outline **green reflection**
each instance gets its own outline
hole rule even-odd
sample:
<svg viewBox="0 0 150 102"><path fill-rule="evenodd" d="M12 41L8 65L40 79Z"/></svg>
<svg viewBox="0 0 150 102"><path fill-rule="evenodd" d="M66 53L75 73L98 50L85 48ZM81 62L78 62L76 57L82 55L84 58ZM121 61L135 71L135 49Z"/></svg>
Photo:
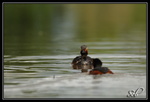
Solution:
<svg viewBox="0 0 150 102"><path fill-rule="evenodd" d="M29 55L58 54L65 50L64 46L71 47L76 43L92 42L98 41L101 42L105 40L112 41L133 41L133 40L142 42L146 43L146 4L31 4L26 4L4 3L3 5L4 11L3 15L4 19L4 55ZM59 49L64 49L62 51Z"/></svg>
<svg viewBox="0 0 150 102"><path fill-rule="evenodd" d="M105 38L108 38L109 40L119 38L121 38L117 36L120 36L125 37L125 35L135 36L138 34L131 31L134 29L135 29L139 31L143 31L142 34L145 37L143 37L145 40L146 26L146 4L87 4L85 5L75 5L78 7L79 15L79 25L80 23L79 30L79 35L77 36L81 37L81 40L88 41L93 41L92 37L93 38L97 37L98 42L99 41Z"/></svg>

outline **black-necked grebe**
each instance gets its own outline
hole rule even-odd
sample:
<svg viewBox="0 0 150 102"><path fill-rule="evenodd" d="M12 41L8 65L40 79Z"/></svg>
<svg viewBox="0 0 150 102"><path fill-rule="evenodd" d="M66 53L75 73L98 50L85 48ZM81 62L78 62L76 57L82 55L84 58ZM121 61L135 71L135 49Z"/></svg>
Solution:
<svg viewBox="0 0 150 102"><path fill-rule="evenodd" d="M91 57L87 56L88 54L88 50L86 45L82 45L81 47L81 51L80 52L81 56L77 56L77 57L73 59L72 64L75 65L92 65L93 63L93 59Z"/></svg>
<svg viewBox="0 0 150 102"><path fill-rule="evenodd" d="M96 58L94 60L93 58L93 63L94 69L93 69L88 73L94 75L100 74L104 74L109 73L110 74L114 74L110 69L106 67L102 67L102 61L100 59Z"/></svg>

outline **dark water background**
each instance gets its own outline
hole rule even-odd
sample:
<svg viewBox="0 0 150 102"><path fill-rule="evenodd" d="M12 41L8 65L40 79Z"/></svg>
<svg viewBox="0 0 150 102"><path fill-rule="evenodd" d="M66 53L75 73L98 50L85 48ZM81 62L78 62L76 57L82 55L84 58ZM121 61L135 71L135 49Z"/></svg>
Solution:
<svg viewBox="0 0 150 102"><path fill-rule="evenodd" d="M130 90L135 90L143 86L144 91L134 98L146 98L146 24L146 4L15 4L3 3L3 43L4 58L3 62L4 66L3 70L4 82L4 98L127 98L128 92ZM79 55L80 47L83 44L87 45L89 50L89 56L95 58L99 58L103 61L103 65L110 68L115 74L113 75L101 75L96 77L96 78L86 73L81 73L81 71L72 69L71 62L73 58Z"/></svg>

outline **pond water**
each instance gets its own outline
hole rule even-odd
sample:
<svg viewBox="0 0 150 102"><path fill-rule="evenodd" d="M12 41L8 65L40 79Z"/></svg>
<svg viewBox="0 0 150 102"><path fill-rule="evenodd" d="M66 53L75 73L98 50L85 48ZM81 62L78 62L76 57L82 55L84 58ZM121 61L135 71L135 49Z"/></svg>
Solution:
<svg viewBox="0 0 150 102"><path fill-rule="evenodd" d="M4 74L4 97L7 98L125 98L129 90L135 90L140 87L144 87L145 91L137 97L146 98L146 62L145 47L141 47L140 52L137 50L142 44L134 42L120 42L108 42L102 41L104 42L83 43L89 46L89 56L96 58L100 58L103 62L105 66L110 68L115 74L113 75L102 75L96 79L91 75L83 73L79 70L74 70L71 65L71 62L74 57L78 55L79 51L79 46L74 47L74 50L70 45L70 50L66 51L60 50L61 54L56 55L24 56L18 56L4 55L4 69L5 67ZM94 53L94 50L105 50L107 53ZM116 46L112 46L113 43ZM75 53L75 49L78 51ZM126 46L126 48L121 48Z"/></svg>
<svg viewBox="0 0 150 102"><path fill-rule="evenodd" d="M75 22L75 18L73 18L71 11L75 13L74 9L69 10L65 8L65 13L59 12L57 17L56 11L57 6L54 6L55 10L51 13L56 16L56 19L52 17L53 21L51 24L51 30L45 28L46 30L36 28L34 29L27 28L26 31L23 28L16 25L15 29L19 31L12 30L13 28L5 26L6 30L4 30L4 58L3 63L4 67L3 74L4 78L3 82L4 86L4 98L8 99L9 98L108 98L123 98L128 99L127 95L129 95L128 91L132 90L136 90L141 88L145 89L141 92L139 92L137 96L129 98L146 98L147 94L146 74L146 31L143 27L141 23L137 23L133 22L136 26L131 28L132 24L127 31L125 30L117 32L109 28L109 32L106 30L102 30L102 32L96 31L92 31L87 28L82 28L84 24L71 25ZM102 60L103 66L107 67L115 73L113 75L107 74L94 76L87 73L81 73L81 70L76 70L72 68L71 63L74 58L79 55L81 45L88 45L89 56L93 58L98 58ZM60 18L59 15L62 14L67 16L62 16L65 18ZM49 24L44 23L46 28ZM58 22L62 22L59 25ZM85 22L85 26L86 24L89 22ZM22 26L25 28L27 26ZM81 20L83 19L77 18ZM36 25L38 24L36 21Z"/></svg>

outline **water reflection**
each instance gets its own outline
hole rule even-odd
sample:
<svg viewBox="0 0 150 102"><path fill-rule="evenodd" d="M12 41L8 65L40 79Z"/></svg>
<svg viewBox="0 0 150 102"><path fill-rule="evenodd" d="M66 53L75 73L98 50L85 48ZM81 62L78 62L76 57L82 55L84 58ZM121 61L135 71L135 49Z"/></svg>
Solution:
<svg viewBox="0 0 150 102"><path fill-rule="evenodd" d="M133 39L137 40L141 40L145 41L146 37L146 4L13 4L5 3L4 6L4 35L5 54L16 54L21 53L27 55L31 53L32 56L35 52L31 52L27 53L21 48L26 48L26 49L38 46L37 47L37 52L39 53L43 52L45 48L40 48L46 45L50 48L57 45L57 46L64 42L68 43L66 45L70 43L74 45L77 42L91 42L107 40L111 41L118 40L122 41L124 40L128 40L132 41ZM8 51L11 47L18 50L16 52L12 50ZM134 37L129 37L132 35ZM138 30L138 32L134 32Z"/></svg>
<svg viewBox="0 0 150 102"><path fill-rule="evenodd" d="M72 68L75 69L81 70L82 73L87 72L89 72L89 69L93 69L93 66L91 65L78 65L72 64Z"/></svg>
<svg viewBox="0 0 150 102"><path fill-rule="evenodd" d="M143 87L146 89L146 21L146 4L16 4L4 3L3 21L4 31L3 33L4 37L4 97L7 98L69 98L125 98L128 91L139 87ZM89 49L89 55L93 58L99 58L104 62L104 66L107 66L116 74L112 75L107 75L96 77L93 81L93 77L81 72L80 66L73 66L72 68L71 62L77 55L81 45L87 45ZM140 96L138 97L146 97L146 91ZM85 70L87 66L82 66ZM87 67L91 69L91 66ZM55 80L53 77L55 74Z"/></svg>

